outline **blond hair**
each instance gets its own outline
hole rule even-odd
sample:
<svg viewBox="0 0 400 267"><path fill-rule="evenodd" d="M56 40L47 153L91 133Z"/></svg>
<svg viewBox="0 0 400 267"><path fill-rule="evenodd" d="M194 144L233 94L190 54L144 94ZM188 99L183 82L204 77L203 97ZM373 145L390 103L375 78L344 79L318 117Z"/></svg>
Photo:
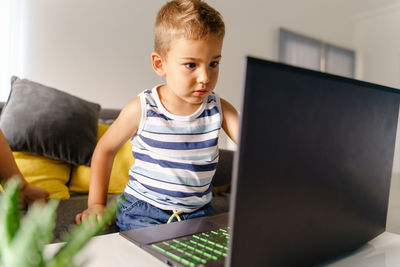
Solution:
<svg viewBox="0 0 400 267"><path fill-rule="evenodd" d="M182 38L182 37L191 40L196 40L206 38L210 36L215 36L223 39L225 32L225 26L221 14L202 0L172 0L164 5L160 10L157 15L155 26L154 48L156 52L162 55L166 55L170 48L170 44L173 39Z"/></svg>

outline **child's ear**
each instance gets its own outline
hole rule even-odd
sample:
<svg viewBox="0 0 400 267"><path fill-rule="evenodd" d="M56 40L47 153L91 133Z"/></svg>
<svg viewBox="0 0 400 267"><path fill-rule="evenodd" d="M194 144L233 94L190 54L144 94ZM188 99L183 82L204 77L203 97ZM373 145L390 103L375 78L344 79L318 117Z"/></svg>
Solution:
<svg viewBox="0 0 400 267"><path fill-rule="evenodd" d="M160 54L154 52L151 54L152 64L153 69L159 76L164 77L165 75L164 64L164 61Z"/></svg>

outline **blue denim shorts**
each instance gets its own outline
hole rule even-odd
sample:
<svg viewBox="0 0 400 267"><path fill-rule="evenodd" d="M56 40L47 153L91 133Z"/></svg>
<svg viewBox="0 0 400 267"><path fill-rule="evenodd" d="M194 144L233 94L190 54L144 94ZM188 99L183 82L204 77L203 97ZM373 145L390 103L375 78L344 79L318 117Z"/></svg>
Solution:
<svg viewBox="0 0 400 267"><path fill-rule="evenodd" d="M129 194L124 192L119 196L118 201L118 208L116 214L116 225L119 227L120 231L124 231L129 230L161 224L166 224L173 212L169 210L163 210L156 207ZM213 210L211 202L201 208L191 213L183 213L178 216L183 220L206 216L209 216L213 214ZM172 221L173 222L178 220L175 217Z"/></svg>

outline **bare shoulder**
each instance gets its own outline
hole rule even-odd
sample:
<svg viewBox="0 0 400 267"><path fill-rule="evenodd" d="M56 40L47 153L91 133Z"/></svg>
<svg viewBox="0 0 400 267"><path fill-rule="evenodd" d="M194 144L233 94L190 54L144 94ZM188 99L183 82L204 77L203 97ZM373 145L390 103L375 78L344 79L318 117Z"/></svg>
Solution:
<svg viewBox="0 0 400 267"><path fill-rule="evenodd" d="M138 96L135 98L130 102L122 109L120 114L117 119L131 119L140 118L141 116L141 101L139 96Z"/></svg>
<svg viewBox="0 0 400 267"><path fill-rule="evenodd" d="M237 112L233 105L229 102L226 100L222 98L220 98L222 111L225 118L225 115L230 115L237 116Z"/></svg>
<svg viewBox="0 0 400 267"><path fill-rule="evenodd" d="M141 102L139 96L135 98L124 107L117 118L110 127L106 134L111 138L114 138L123 142L135 135L139 126L141 118Z"/></svg>

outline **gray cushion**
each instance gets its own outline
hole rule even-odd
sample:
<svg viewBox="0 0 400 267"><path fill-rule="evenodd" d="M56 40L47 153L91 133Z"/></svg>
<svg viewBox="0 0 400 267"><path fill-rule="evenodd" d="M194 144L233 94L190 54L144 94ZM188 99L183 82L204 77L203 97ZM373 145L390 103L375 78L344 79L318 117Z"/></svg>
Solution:
<svg viewBox="0 0 400 267"><path fill-rule="evenodd" d="M8 100L3 109L0 119L0 127L3 132L13 151L22 151L29 152L68 162L77 165L89 165L94 148L96 144L98 117L100 106L99 104L89 102L53 88L34 82L24 79L13 77L11 92Z"/></svg>

